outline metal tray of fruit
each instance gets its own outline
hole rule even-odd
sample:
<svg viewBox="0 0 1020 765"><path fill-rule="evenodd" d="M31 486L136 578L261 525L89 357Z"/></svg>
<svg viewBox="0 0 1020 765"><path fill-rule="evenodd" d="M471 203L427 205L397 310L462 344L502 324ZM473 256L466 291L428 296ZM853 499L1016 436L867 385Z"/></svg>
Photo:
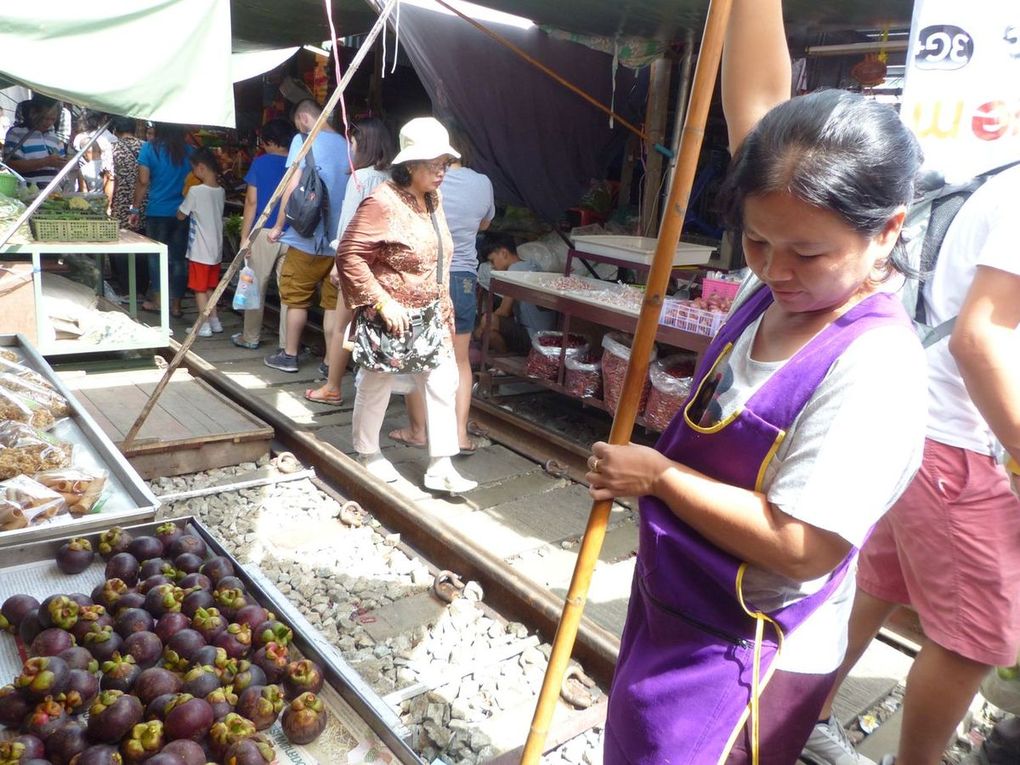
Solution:
<svg viewBox="0 0 1020 765"><path fill-rule="evenodd" d="M59 420L49 432L53 436L74 446L73 466L92 471L103 470L106 474L106 484L97 506L101 510L82 515L58 514L42 523L0 533L0 549L16 544L62 536L100 531L116 524L138 523L152 520L160 503L137 473L85 409L78 405L73 393L68 389L33 345L20 335L0 335L0 347L12 350L20 357L22 363L49 381L70 404L71 415Z"/></svg>
<svg viewBox="0 0 1020 765"><path fill-rule="evenodd" d="M301 687L302 673L297 672L293 681L284 669L280 687L285 689L290 700L282 709L262 719L260 735L251 740L266 751L264 746L269 743L274 750L272 759L237 759L237 763L262 762L291 763L295 765L332 765L342 763L423 763L405 742L409 734L396 715L357 675L276 588L254 571L246 571L195 518L186 517L163 522L120 527L137 543L132 549L141 557L154 547L152 540L136 541L141 537L155 537L164 542L165 560L181 564L182 570L193 569L198 562L193 558L180 559L185 552L200 556L204 564L200 572L192 572L192 580L200 579L202 571L218 582L224 575L239 578L242 592L250 597L246 604L260 606L275 615L275 620L256 627L250 655L254 658L259 635L270 629L277 635L292 631L293 638L287 651L290 661L308 660L321 669L323 684L316 694L324 710L310 729L295 723L301 716L291 713L289 727L283 723L290 705ZM50 632L33 634L41 625L25 627L35 616L25 618L12 596L21 595L34 597L49 612L50 605L54 607L49 623L61 621L81 637L80 644L71 650L77 658L88 657L77 649L83 646L95 658L106 659L106 672L122 661L120 650L114 659L112 651L118 647L126 654L139 655L139 662L128 661L128 676L150 671L148 665L157 652L161 656L151 668L163 668L181 657L175 653L168 653L161 643L181 648L181 655L200 649L173 640L180 632L169 634L176 621L187 621L186 617L172 617L164 623L160 618L148 630L137 626L138 620L146 621L149 608L157 613L163 608L154 606L165 595L180 598L180 593L174 593L174 584L160 590L151 581L147 588L146 602L136 601L141 608L122 609L116 616L113 635L107 630L82 629L81 624L70 623L75 609L66 599L46 602L46 598L60 594L78 597L76 593L89 593L85 597L101 600L115 597L110 589L101 590L107 580L106 573L123 573L131 580L130 572L138 567L137 558L126 552L125 537L113 538L109 535L93 532L81 536L94 548L90 551L70 537L21 544L5 549L0 567L0 600L5 618L15 634L0 633L0 685L17 679L30 655L65 650L70 641L66 632L57 626ZM100 726L104 720L109 725L122 724L123 720L110 721L103 718L94 724L90 713L77 719L87 722L83 733L77 725L54 746L82 746L86 740L90 746L98 745L103 735L110 736L110 731ZM183 732L171 726L172 711L164 714L165 723L161 730L163 741L154 743L155 734L141 723L132 726L127 734L120 737L121 752L127 755L125 742L134 738L136 750L140 740L151 747L167 746L172 735ZM148 674L148 683L136 681L128 687L129 694L157 704L151 697L160 691L159 684L170 680L163 671ZM208 748L213 736L209 733L205 735L192 734L206 746L206 758L215 761L222 761L226 754L222 747L218 750ZM0 687L0 720L7 722L12 701L10 689ZM240 668L221 662L222 653L215 663L221 685L226 672L236 672ZM117 630L129 636L132 629L147 633L145 640L132 638L130 644L116 637ZM35 688L35 698L25 702L31 706L47 693L46 677L40 674L42 685ZM226 646L238 633L228 629L226 638L214 637L210 646ZM47 719L44 714L32 718L37 733L44 733ZM184 688L194 690L210 677L192 677ZM10 738L19 731L0 726L0 739ZM192 539L174 545L180 535L197 538L205 547L204 556L200 545ZM316 730L322 731L308 743L294 743L293 739L315 734ZM149 645L158 631L167 638L157 646ZM59 709L43 703L43 709L59 719ZM259 666L266 666L267 651L260 651ZM237 617L237 621L246 621L257 607ZM14 693L24 700L30 689L23 688ZM109 645L94 639L101 631L102 637L114 642ZM185 716L185 734L194 721ZM229 582L220 589L224 591L240 583ZM122 550L130 557L116 557L116 550ZM149 565L149 569L164 570L159 563ZM105 713L109 706L96 711L96 717ZM146 721L153 706L146 705ZM222 735L228 728L222 725L218 732ZM50 721L50 728L59 728L59 724ZM80 680L84 675L76 670L75 677ZM128 682L123 676L113 682ZM188 610L186 601L181 601L181 606ZM71 703L65 696L63 702L65 706ZM83 704L83 709L88 710L91 704ZM181 716L173 721L181 725ZM177 579L186 585L193 582ZM205 648L207 655L215 649ZM310 665L297 665L306 670ZM200 602L205 596L196 594ZM100 549L105 555L95 554ZM198 675L209 674L200 670ZM30 671L26 678L33 679Z"/></svg>

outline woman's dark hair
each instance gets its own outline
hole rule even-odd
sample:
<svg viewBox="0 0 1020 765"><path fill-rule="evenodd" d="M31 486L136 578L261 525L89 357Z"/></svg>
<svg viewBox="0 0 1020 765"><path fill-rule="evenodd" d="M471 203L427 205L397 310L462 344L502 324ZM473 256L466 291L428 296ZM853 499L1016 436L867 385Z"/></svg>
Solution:
<svg viewBox="0 0 1020 765"><path fill-rule="evenodd" d="M202 164L214 171L218 175L221 171L220 164L215 154L205 147L197 149L190 154L189 161L192 167Z"/></svg>
<svg viewBox="0 0 1020 765"><path fill-rule="evenodd" d="M134 118L121 116L117 116L113 118L112 129L116 134L127 133L134 135L136 131L136 121Z"/></svg>
<svg viewBox="0 0 1020 765"><path fill-rule="evenodd" d="M482 244L478 247L478 260L481 262L486 262L491 254L502 249L506 249L512 254L516 255L517 249L513 237L505 234L487 232L484 236Z"/></svg>
<svg viewBox="0 0 1020 765"><path fill-rule="evenodd" d="M396 145L391 132L384 122L380 119L375 117L370 117L359 120L353 127L351 133L357 142L353 160L354 169L360 169L370 167L382 171L387 169L397 152Z"/></svg>
<svg viewBox="0 0 1020 765"><path fill-rule="evenodd" d="M832 211L859 233L872 238L880 233L897 210L912 204L922 152L915 138L893 109L846 90L826 90L794 98L773 108L756 125L735 154L718 197L727 224L739 237L742 233L746 197L783 191L813 206ZM889 257L891 268L910 274L900 241Z"/></svg>
<svg viewBox="0 0 1020 765"><path fill-rule="evenodd" d="M460 124L454 121L445 122L450 138L450 145L461 155L458 161L463 167L472 167L474 163L474 152L469 138L467 133Z"/></svg>
<svg viewBox="0 0 1020 765"><path fill-rule="evenodd" d="M406 161L405 163L393 164L390 169L391 180L396 185L402 188L406 188L410 187L412 180L412 163Z"/></svg>
<svg viewBox="0 0 1020 765"><path fill-rule="evenodd" d="M170 159L173 165L178 166L183 164L187 155L187 145L185 139L185 131L183 126L177 124L157 122L154 126L153 148L158 152L162 149Z"/></svg>
<svg viewBox="0 0 1020 765"><path fill-rule="evenodd" d="M288 148L291 143L296 131L292 123L283 119L277 118L267 122L260 130L261 136L263 142L271 142L281 147Z"/></svg>

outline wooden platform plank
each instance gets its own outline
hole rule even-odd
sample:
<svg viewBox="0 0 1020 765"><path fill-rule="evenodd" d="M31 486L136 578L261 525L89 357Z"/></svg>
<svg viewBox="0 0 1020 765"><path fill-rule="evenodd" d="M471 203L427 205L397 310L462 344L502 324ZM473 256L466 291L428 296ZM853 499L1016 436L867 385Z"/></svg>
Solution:
<svg viewBox="0 0 1020 765"><path fill-rule="evenodd" d="M78 391L78 397L87 408L103 413L114 429L109 435L116 442L120 442L130 429L148 398L147 394L138 386L119 386L115 388L101 388ZM139 440L152 439L160 440L190 437L190 432L181 423L162 408L156 406L144 424L138 436Z"/></svg>

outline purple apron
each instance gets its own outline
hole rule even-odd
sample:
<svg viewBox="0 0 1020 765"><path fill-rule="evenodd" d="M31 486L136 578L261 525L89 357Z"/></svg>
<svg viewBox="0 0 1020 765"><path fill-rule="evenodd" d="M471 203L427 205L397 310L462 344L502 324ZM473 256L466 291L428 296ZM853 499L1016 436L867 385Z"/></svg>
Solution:
<svg viewBox="0 0 1020 765"><path fill-rule="evenodd" d="M838 587L858 550L852 549L820 591L767 615L742 602L739 582L747 565L709 542L652 496L640 498L640 542L627 619L609 700L604 759L605 765L708 765L724 761L749 715L752 723L752 747L756 747L757 699L769 678L782 637L804 622ZM734 415L708 428L691 421L691 410L708 391L718 367L738 338L772 302L771 291L763 287L739 307L707 349L697 372L691 397L662 435L656 448L673 460L731 485L759 491L766 468L790 426L843 351L862 333L877 326L909 322L897 297L883 292L868 297L822 331L786 363ZM782 714L782 710L766 709L764 715Z"/></svg>

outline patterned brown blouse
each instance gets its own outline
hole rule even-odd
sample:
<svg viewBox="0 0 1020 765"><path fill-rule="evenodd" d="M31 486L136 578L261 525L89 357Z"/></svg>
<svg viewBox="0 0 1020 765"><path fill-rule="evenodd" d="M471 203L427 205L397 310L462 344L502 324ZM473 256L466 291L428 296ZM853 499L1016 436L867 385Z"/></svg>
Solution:
<svg viewBox="0 0 1020 765"><path fill-rule="evenodd" d="M409 308L423 307L440 298L442 314L453 335L452 306L449 295L449 263L454 247L438 192L430 195L443 243L443 265L440 284L435 280L439 253L437 233L427 210L423 209L412 193L387 180L361 203L344 233L336 257L344 300L348 307L371 306L389 297Z"/></svg>

